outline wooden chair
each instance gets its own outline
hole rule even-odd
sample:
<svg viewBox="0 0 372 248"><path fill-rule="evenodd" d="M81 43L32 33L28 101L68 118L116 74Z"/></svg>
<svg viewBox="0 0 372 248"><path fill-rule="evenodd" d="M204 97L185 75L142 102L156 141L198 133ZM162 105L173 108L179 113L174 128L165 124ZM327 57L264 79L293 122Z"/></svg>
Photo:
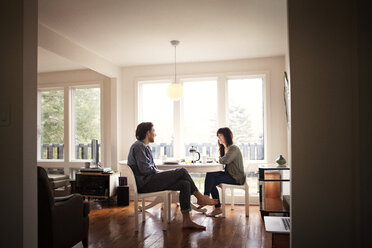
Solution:
<svg viewBox="0 0 372 248"><path fill-rule="evenodd" d="M142 222L145 222L145 210L155 205L156 204L151 204L145 207L145 198L156 197L160 199L163 204L162 218L163 230L167 230L167 225L170 219L170 213L171 209L170 204L170 191L166 190L167 191L162 191L147 193L138 193L136 184L135 177L132 170L126 163L123 167L123 171L124 175L128 177L128 183L129 187L133 190L134 194L134 207L135 227L135 231L138 231L139 227L138 222L138 211L141 211L142 211ZM138 203L140 199L142 202L142 206L141 210L139 210Z"/></svg>
<svg viewBox="0 0 372 248"><path fill-rule="evenodd" d="M247 178L246 177L245 183L242 185L225 184L223 183L217 186L221 188L222 192L221 191L222 199L222 216L225 217L226 213L225 209L226 197L226 189L230 189L231 195L231 210L234 210L234 189L240 189L245 191L245 211L246 217L249 217L249 190Z"/></svg>

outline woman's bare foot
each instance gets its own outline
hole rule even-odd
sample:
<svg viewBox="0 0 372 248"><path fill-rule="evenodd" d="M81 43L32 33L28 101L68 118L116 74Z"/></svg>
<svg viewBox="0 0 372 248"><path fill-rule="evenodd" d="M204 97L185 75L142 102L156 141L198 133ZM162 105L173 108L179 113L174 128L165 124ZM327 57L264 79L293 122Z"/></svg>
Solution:
<svg viewBox="0 0 372 248"><path fill-rule="evenodd" d="M215 208L214 210L207 214L206 215L206 216L211 217L215 217L220 214L222 214L222 212L221 208Z"/></svg>
<svg viewBox="0 0 372 248"><path fill-rule="evenodd" d="M213 199L205 195L200 195L202 196L197 197L197 204L200 206L212 205L216 205L218 202L218 200L217 199Z"/></svg>

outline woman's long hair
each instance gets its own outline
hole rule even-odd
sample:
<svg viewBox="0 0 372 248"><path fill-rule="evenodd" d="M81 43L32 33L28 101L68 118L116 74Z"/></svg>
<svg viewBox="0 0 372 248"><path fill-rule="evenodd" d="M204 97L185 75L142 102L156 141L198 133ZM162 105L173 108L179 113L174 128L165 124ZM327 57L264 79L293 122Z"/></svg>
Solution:
<svg viewBox="0 0 372 248"><path fill-rule="evenodd" d="M222 134L224 136L225 140L225 142L227 146L228 147L233 144L233 136L232 132L228 127L224 127L217 130L217 137L218 135L218 134ZM223 144L219 144L219 149L220 157L223 157L225 154L225 148Z"/></svg>

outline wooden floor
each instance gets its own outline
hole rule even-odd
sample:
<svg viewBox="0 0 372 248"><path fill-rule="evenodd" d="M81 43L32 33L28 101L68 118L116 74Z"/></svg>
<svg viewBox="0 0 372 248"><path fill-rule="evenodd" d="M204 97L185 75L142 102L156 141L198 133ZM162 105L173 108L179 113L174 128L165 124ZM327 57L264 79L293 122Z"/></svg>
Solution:
<svg viewBox="0 0 372 248"><path fill-rule="evenodd" d="M266 248L271 247L271 234L265 233L258 206L250 206L250 218L245 218L244 206L241 205L235 206L235 210L231 211L229 204L226 210L226 218L219 217L215 218L207 217L203 214L192 211L192 219L199 224L206 225L207 231L199 231L182 229L182 216L180 212L180 208L172 203L172 220L168 227L168 231L162 231L160 215L160 204L146 212L146 223L141 223L141 214L139 214L140 228L137 234L134 230L134 225L133 202L129 206L123 207L118 207L112 203L110 208L99 201L90 200L91 210L89 215L90 219L89 238L89 247L95 248L110 247L208 247L216 248L221 247L235 247Z"/></svg>

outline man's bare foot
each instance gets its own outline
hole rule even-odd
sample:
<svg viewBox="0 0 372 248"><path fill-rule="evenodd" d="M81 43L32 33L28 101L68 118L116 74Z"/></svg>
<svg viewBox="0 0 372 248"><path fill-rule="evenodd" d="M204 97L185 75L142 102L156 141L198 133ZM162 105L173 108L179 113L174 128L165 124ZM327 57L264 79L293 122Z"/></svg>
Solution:
<svg viewBox="0 0 372 248"><path fill-rule="evenodd" d="M211 205L215 205L219 202L218 201L217 199L213 199L205 195L200 196L197 200L197 204L200 206Z"/></svg>
<svg viewBox="0 0 372 248"><path fill-rule="evenodd" d="M222 212L221 208L215 208L214 210L207 214L206 215L206 216L211 217L215 217L220 214L222 214Z"/></svg>
<svg viewBox="0 0 372 248"><path fill-rule="evenodd" d="M191 221L184 221L183 224L183 228L196 229L202 230L206 230L206 227L201 225L199 225L194 222L190 220Z"/></svg>

